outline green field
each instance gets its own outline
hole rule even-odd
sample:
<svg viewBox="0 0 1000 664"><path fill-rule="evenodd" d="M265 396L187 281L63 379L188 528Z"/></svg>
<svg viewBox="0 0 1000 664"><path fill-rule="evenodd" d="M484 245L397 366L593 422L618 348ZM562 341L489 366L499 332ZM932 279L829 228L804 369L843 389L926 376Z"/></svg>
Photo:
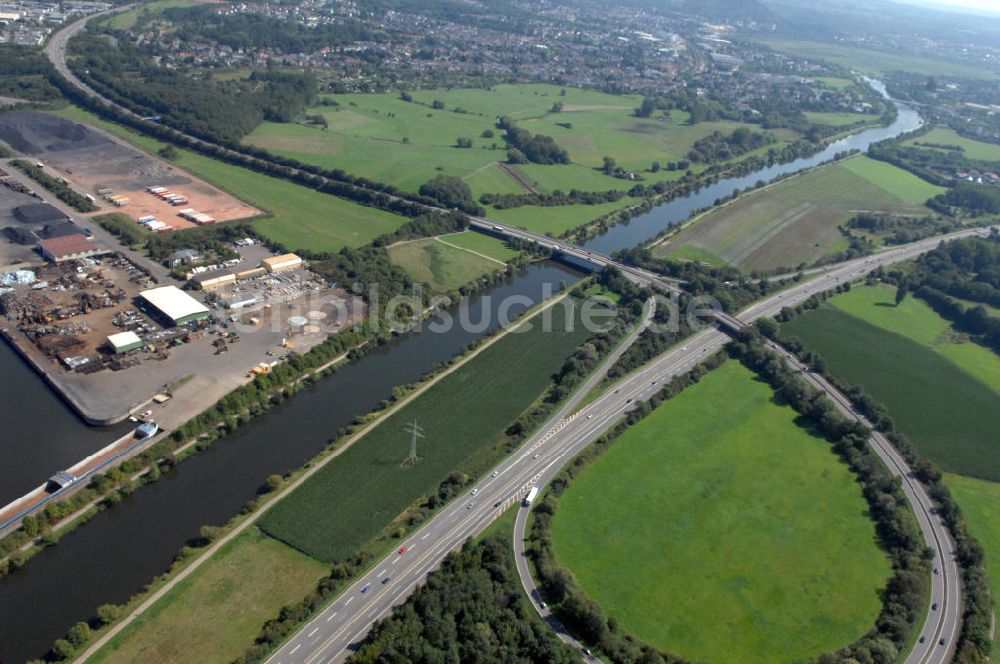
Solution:
<svg viewBox="0 0 1000 664"><path fill-rule="evenodd" d="M405 270L414 282L427 284L432 294L445 293L456 289L482 276L505 268L504 262L482 256L460 247L447 244L448 239L424 238L394 245L388 249L390 260Z"/></svg>
<svg viewBox="0 0 1000 664"><path fill-rule="evenodd" d="M967 522L971 534L979 541L986 553L987 567L994 599L1000 597L1000 483L965 477L959 475L947 474L943 480L958 503ZM1000 639L994 638L994 643L1000 643Z"/></svg>
<svg viewBox="0 0 1000 664"><path fill-rule="evenodd" d="M472 230L440 236L442 240L449 243L489 257L502 262L510 261L518 255L519 251L508 246L504 240Z"/></svg>
<svg viewBox="0 0 1000 664"><path fill-rule="evenodd" d="M549 333L537 319L529 332L509 334L482 352L476 359L460 368L388 418L267 513L261 520L261 527L270 534L325 562L340 560L362 548L417 499L431 493L454 470L483 462L506 427L548 387L552 374L589 334L578 323L572 332L562 331L565 316L556 314ZM421 461L411 468L400 465L409 451L409 438L403 426L416 420L426 437L421 441Z"/></svg>
<svg viewBox="0 0 1000 664"><path fill-rule="evenodd" d="M307 115L323 115L327 128L296 123L264 123L245 139L248 143L303 161L389 183L411 192L439 174L461 177L468 183L477 201L484 193L513 194L524 192L520 184L495 163L506 158L506 145L495 123L497 115L510 115L526 130L551 136L568 152L573 163L562 165L523 164L517 167L534 189L544 192L627 190L635 186L632 180L610 177L599 170L606 155L615 158L618 165L638 173L647 184L680 178L684 171L667 171L666 163L684 159L696 141L715 131L729 132L743 124L724 121L687 124L688 114L674 110L665 117L635 118L633 112L642 98L546 85L498 85L488 89L429 90L411 93L415 102L404 102L398 93L328 95L338 106L318 106L307 110ZM560 211L561 221L536 228L523 222L524 227L546 231L559 227L564 231L598 217L602 212L590 206L571 206ZM785 145L797 135L788 129L771 131L778 142L737 159L745 159ZM501 219L524 219L533 212L491 211L487 214ZM457 137L472 138L473 148L455 147ZM654 174L649 169L656 160L665 168ZM708 166L694 163L691 170L699 173ZM549 112L556 102L563 104L562 112ZM444 110L430 107L436 100L444 104ZM481 136L491 130L493 137Z"/></svg>
<svg viewBox="0 0 1000 664"><path fill-rule="evenodd" d="M618 201L593 205L547 206L524 206L510 209L490 211L489 217L505 223L539 233L548 234L557 237L576 227L587 223L603 215L637 203L640 201L629 197L624 197Z"/></svg>
<svg viewBox="0 0 1000 664"><path fill-rule="evenodd" d="M887 163L859 157L826 166L751 193L728 205L711 211L666 242L656 245L655 254L659 256L674 256L678 251L681 258L700 260L714 264L725 262L749 271L796 267L803 262L807 264L843 247L843 236L837 227L859 211L880 211L920 215L929 213L922 203L943 190Z"/></svg>
<svg viewBox="0 0 1000 664"><path fill-rule="evenodd" d="M329 571L324 565L252 528L228 543L199 569L169 592L98 652L90 661L105 664L146 661L171 664L232 661L242 654L259 632L261 624L274 616L283 605L297 601L314 589L316 582Z"/></svg>
<svg viewBox="0 0 1000 664"><path fill-rule="evenodd" d="M834 126L836 127L850 125L860 122L877 122L879 118L876 116L857 113L845 112L805 112L804 114L810 122L818 124Z"/></svg>
<svg viewBox="0 0 1000 664"><path fill-rule="evenodd" d="M770 388L737 362L730 361L632 427L564 492L552 526L556 556L571 570L587 593L637 638L690 660L713 664L803 661L852 642L870 629L881 608L878 593L890 575L889 561L875 542L874 524L865 516L867 507L855 478L830 450L828 443L796 425L797 414L789 407L776 405Z"/></svg>
<svg viewBox="0 0 1000 664"><path fill-rule="evenodd" d="M776 50L804 57L821 59L862 72L878 74L891 71L903 71L936 76L952 76L979 79L997 79L997 73L985 68L900 53L893 53L843 45L801 40L763 40L764 44Z"/></svg>
<svg viewBox="0 0 1000 664"><path fill-rule="evenodd" d="M474 199L478 200L485 193L508 194L519 194L526 193L524 188L496 163L491 163L463 177L465 181L470 187Z"/></svg>
<svg viewBox="0 0 1000 664"><path fill-rule="evenodd" d="M926 134L904 141L903 145L914 145L918 143L933 143L952 146L959 146L964 149L962 154L966 157L971 159L989 161L1000 161L1000 145L978 141L961 136L949 128L937 127Z"/></svg>
<svg viewBox="0 0 1000 664"><path fill-rule="evenodd" d="M262 235L291 249L308 249L316 252L337 251L346 246L356 247L367 244L380 235L394 231L406 221L404 217L328 195L285 181L221 162L190 151L178 149L179 157L173 162L180 167L228 191L242 200L271 214L269 218L256 220L253 225ZM118 125L103 120L77 107L69 107L56 113L69 119L98 127L154 154L165 144Z"/></svg>
<svg viewBox="0 0 1000 664"><path fill-rule="evenodd" d="M830 371L852 384L860 385L877 401L886 405L896 425L923 454L948 471L990 480L1000 479L1000 457L996 432L1000 430L1000 358L984 347L963 340L951 331L948 324L923 303L909 296L897 309L892 289L866 286L836 297L821 308L804 314L781 327L784 333L797 338L823 357Z"/></svg>
<svg viewBox="0 0 1000 664"><path fill-rule="evenodd" d="M323 114L329 126L325 129L290 123L264 123L246 138L246 142L304 161L393 184L410 191L416 191L420 185L439 174L467 177L489 170L489 164L506 158L506 146L495 126L496 117L504 114L519 118L545 115L556 101L583 109L615 107L626 117L641 99L570 88L560 97L558 87L543 85L501 85L490 89L432 90L411 93L417 103L401 101L398 93L328 95L340 107L320 106L308 109L307 114ZM510 183L494 174L481 176L469 183L477 194L513 192ZM473 139L473 147L468 149L454 147L458 136ZM446 109L440 110L429 107L436 100L443 101ZM485 139L481 134L492 129L494 137Z"/></svg>
<svg viewBox="0 0 1000 664"><path fill-rule="evenodd" d="M200 4L200 0L154 0L156 1L144 3L141 8L134 9L122 12L115 15L106 20L107 24L114 29L119 30L126 30L132 28L135 24L140 13L145 14L159 13L165 9L181 7L188 7Z"/></svg>
<svg viewBox="0 0 1000 664"><path fill-rule="evenodd" d="M855 81L851 79L834 77L814 77L815 80L827 87L838 90L843 90L855 84Z"/></svg>

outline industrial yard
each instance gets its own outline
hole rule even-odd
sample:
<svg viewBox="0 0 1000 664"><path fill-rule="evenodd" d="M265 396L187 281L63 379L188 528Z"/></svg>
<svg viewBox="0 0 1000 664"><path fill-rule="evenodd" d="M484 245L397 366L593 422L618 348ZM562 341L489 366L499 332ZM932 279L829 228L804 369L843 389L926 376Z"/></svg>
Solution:
<svg viewBox="0 0 1000 664"><path fill-rule="evenodd" d="M205 223L222 222L258 216L260 211L213 186L192 176L171 164L94 129L67 119L44 113L24 112L0 115L0 139L16 150L42 163L50 175L64 179L71 187L108 208L116 208L136 220L151 218L163 224L153 230L173 230L193 227ZM169 193L172 198L159 195Z"/></svg>
<svg viewBox="0 0 1000 664"><path fill-rule="evenodd" d="M148 404L155 395L168 394L181 385L196 413L249 377L267 371L289 353L307 350L341 326L362 317L364 307L359 299L330 286L308 271L299 258L273 257L265 248L256 246L250 256L265 256L255 262L273 266L251 268L252 277L236 280L219 293L180 290L177 286L156 284L142 269L115 253L56 262L48 261L0 274L0 312L6 337L88 420L103 422L117 421ZM245 302L249 296L253 306L231 306L235 297Z"/></svg>

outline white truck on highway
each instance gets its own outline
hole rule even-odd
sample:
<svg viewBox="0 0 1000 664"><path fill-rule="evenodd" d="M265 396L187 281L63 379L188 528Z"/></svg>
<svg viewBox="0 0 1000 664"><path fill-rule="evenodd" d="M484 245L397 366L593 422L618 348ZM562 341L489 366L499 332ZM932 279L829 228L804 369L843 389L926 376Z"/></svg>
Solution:
<svg viewBox="0 0 1000 664"><path fill-rule="evenodd" d="M525 507L529 506L538 494L538 487L532 487L528 493L523 500L522 505Z"/></svg>

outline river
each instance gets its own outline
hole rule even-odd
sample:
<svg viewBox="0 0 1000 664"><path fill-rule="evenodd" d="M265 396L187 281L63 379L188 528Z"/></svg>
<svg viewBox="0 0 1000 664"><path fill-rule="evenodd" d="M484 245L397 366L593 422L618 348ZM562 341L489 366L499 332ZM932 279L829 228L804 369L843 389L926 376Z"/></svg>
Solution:
<svg viewBox="0 0 1000 664"><path fill-rule="evenodd" d="M438 363L448 360L486 332L469 332L454 324L448 332L424 331L402 336L329 376L181 464L112 509L97 514L92 521L34 557L25 568L0 580L0 662L22 662L39 656L76 621L91 616L100 604L123 602L168 567L176 552L206 524L220 525L237 513L262 485L268 474L295 469L317 454L335 434L358 414L370 411L391 394L394 386L415 382ZM534 264L470 300L468 320L475 324L488 315L490 332L498 327L497 312L507 297L522 296L537 304L554 284L576 282L581 275L555 262ZM525 304L510 307L511 316L525 309Z"/></svg>
<svg viewBox="0 0 1000 664"><path fill-rule="evenodd" d="M588 249L610 255L615 251L633 247L651 239L670 226L684 221L696 211L712 205L715 200L728 196L737 188L742 190L753 186L760 180L768 182L780 176L791 174L817 165L832 158L837 153L852 150L866 151L871 144L917 129L923 124L917 112L897 102L898 117L890 126L869 129L834 142L818 153L783 164L777 164L744 176L725 179L691 194L661 205L625 223L611 227L607 232L591 239L583 245ZM869 82L885 95L884 89L878 81Z"/></svg>
<svg viewBox="0 0 1000 664"><path fill-rule="evenodd" d="M224 524L254 494L268 474L294 469L320 451L331 437L357 415L368 411L390 395L393 386L411 383L482 335L454 327L447 333L420 332L402 337L345 367L194 457L69 535L56 546L41 552L23 569L0 580L0 662L10 664L41 656L73 623L92 615L98 605L123 601L167 568L175 553L206 524ZM899 117L890 127L870 129L833 143L818 154L720 182L660 206L587 242L587 248L608 253L640 244L736 189L811 167L847 149L865 150L870 144L920 127L919 115L898 103ZM50 393L43 397L29 384L40 380L7 349L0 351L0 369L6 369L4 415L24 420L19 431L33 431L32 426L46 433L36 445L41 453L21 467L36 468L29 485L65 463L60 455L71 453L74 461L114 436L62 422L69 410ZM580 274L548 261L530 267L472 300L470 320L476 321L488 310L492 321L502 298L522 294L537 303L546 284L577 281ZM79 441L79 447L65 446L64 440Z"/></svg>
<svg viewBox="0 0 1000 664"><path fill-rule="evenodd" d="M0 505L4 505L28 492L57 471L70 466L91 453L105 446L122 435L131 427L127 424L105 428L86 427L70 408L33 370L9 344L0 340L0 398L3 432L0 449Z"/></svg>

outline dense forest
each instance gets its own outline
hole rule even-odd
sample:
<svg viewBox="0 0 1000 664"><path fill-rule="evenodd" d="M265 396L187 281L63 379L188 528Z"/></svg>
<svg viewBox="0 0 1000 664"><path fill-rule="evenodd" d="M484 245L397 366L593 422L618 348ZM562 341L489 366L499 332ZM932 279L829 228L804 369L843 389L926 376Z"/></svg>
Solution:
<svg viewBox="0 0 1000 664"><path fill-rule="evenodd" d="M439 175L419 187L419 195L433 199L446 208L453 208L462 210L475 215L480 215L484 213L483 209L475 203L469 186L463 179L453 176Z"/></svg>
<svg viewBox="0 0 1000 664"><path fill-rule="evenodd" d="M38 49L10 44L0 44L0 95L29 101L46 102L60 98L59 90L52 85L48 79L53 70L49 61Z"/></svg>
<svg viewBox="0 0 1000 664"><path fill-rule="evenodd" d="M696 141L687 155L689 160L696 163L722 161L741 156L747 153L775 142L774 138L764 133L752 131L745 127L739 127L727 135L717 130L707 136Z"/></svg>
<svg viewBox="0 0 1000 664"><path fill-rule="evenodd" d="M378 623L355 654L347 660L350 664L472 662L483 664L569 664L578 661L578 654L555 637L554 633L535 616L524 598L508 542L505 538L495 537L479 543L467 543L462 550L449 555L438 570L385 620Z"/></svg>
<svg viewBox="0 0 1000 664"><path fill-rule="evenodd" d="M980 216L988 214L1000 214L1000 188L968 182L962 182L946 192L935 197L928 202L928 206L943 214L953 214L959 210L973 216Z"/></svg>
<svg viewBox="0 0 1000 664"><path fill-rule="evenodd" d="M208 4L181 8L167 8L162 13L163 17L171 22L189 38L198 37L237 49L248 49L255 48L273 50L285 53L313 53L325 47L333 47L359 41L380 41L384 36L351 19L340 20L336 23L307 26L296 22L253 13L221 13L217 4Z"/></svg>
<svg viewBox="0 0 1000 664"><path fill-rule="evenodd" d="M918 259L912 272L907 275L898 275L895 280L902 289L911 291L918 297L926 302L942 316L952 322L958 330L971 335L983 344L1000 353L1000 319L991 315L986 307L1000 307L1000 236L994 231L988 239L978 238L961 239L946 243Z"/></svg>
<svg viewBox="0 0 1000 664"><path fill-rule="evenodd" d="M129 100L147 113L174 119L174 123L195 135L225 142L237 142L264 121L289 122L301 113L316 94L318 82L310 72L299 73L255 71L248 80L232 80L196 79L182 71L158 67L153 62L150 53L123 40L117 40L117 48L109 48L109 35L86 33L71 41L75 68L85 70L86 75Z"/></svg>
<svg viewBox="0 0 1000 664"><path fill-rule="evenodd" d="M570 160L566 150L557 145L551 137L539 134L534 134L524 129L515 126L509 116L502 116L498 121L498 127L505 131L505 138L510 147L508 151L508 160L512 163L563 164L568 164Z"/></svg>

